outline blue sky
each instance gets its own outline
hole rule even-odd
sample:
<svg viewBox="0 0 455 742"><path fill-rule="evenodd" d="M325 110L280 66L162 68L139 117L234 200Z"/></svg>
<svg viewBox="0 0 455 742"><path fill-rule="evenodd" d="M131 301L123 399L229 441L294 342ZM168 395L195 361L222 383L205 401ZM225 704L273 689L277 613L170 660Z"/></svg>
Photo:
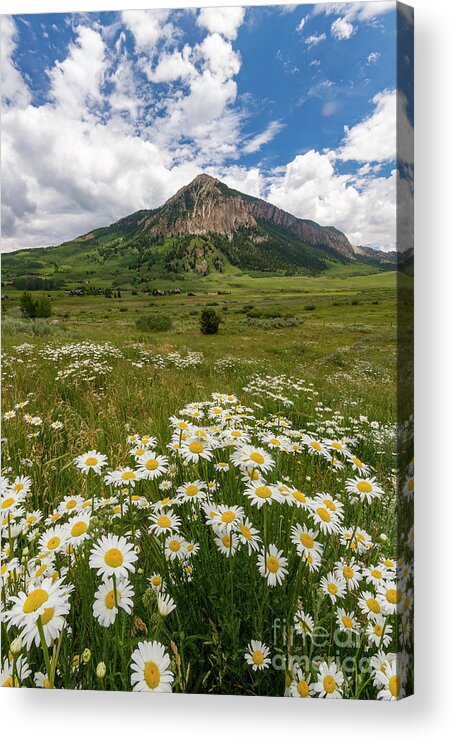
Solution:
<svg viewBox="0 0 455 742"><path fill-rule="evenodd" d="M137 209L156 207L202 170L241 190L264 198L295 214L343 229L354 244L394 249L396 180L395 139L396 105L408 112L406 99L396 96L396 16L394 2L377 2L171 11L167 10L9 16L2 18L3 122L2 130L3 250L54 244L113 221Z"/></svg>

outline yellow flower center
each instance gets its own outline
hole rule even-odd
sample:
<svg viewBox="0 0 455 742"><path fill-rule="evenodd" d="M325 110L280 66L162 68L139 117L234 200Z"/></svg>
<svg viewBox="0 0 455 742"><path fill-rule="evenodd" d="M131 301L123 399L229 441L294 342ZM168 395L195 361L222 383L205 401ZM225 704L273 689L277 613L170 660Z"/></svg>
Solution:
<svg viewBox="0 0 455 742"><path fill-rule="evenodd" d="M270 572L275 573L279 570L279 562L277 558L273 556L269 556L267 559L267 567Z"/></svg>
<svg viewBox="0 0 455 742"><path fill-rule="evenodd" d="M104 603L105 601L105 605L108 610L112 610L114 608L115 604L115 594L113 589L106 593ZM117 602L118 602L120 595L119 597L119 593L117 590Z"/></svg>
<svg viewBox="0 0 455 742"><path fill-rule="evenodd" d="M55 609L52 607L45 609L42 615L41 614L41 619L43 626L50 622L51 621L55 613Z"/></svg>
<svg viewBox="0 0 455 742"><path fill-rule="evenodd" d="M376 624L374 627L374 632L378 637L382 636L383 630L383 628L381 624Z"/></svg>
<svg viewBox="0 0 455 742"><path fill-rule="evenodd" d="M23 613L31 613L39 609L44 602L49 599L49 594L45 590L41 588L37 588L30 593L27 597L24 603L23 608Z"/></svg>
<svg viewBox="0 0 455 742"><path fill-rule="evenodd" d="M27 523L31 525L32 524L37 520L37 517L34 515L29 515L26 520Z"/></svg>
<svg viewBox="0 0 455 742"><path fill-rule="evenodd" d="M359 469L363 468L363 464L361 460L357 457L353 457L352 460L356 467L361 468Z"/></svg>
<svg viewBox="0 0 455 742"><path fill-rule="evenodd" d="M304 679L300 680L300 681L297 686L297 690L299 694L299 696L304 698L309 696L310 688L309 689L309 685Z"/></svg>
<svg viewBox="0 0 455 742"><path fill-rule="evenodd" d="M147 685L150 689L155 689L159 685L160 681L160 671L158 666L154 661L150 661L145 663L144 668L144 678Z"/></svg>
<svg viewBox="0 0 455 742"><path fill-rule="evenodd" d="M315 510L321 519L323 521L327 523L331 521L331 517L330 514L326 508L320 507Z"/></svg>
<svg viewBox="0 0 455 742"><path fill-rule="evenodd" d="M186 489L186 494L188 497L192 497L196 495L199 491L198 487L194 485L189 485Z"/></svg>
<svg viewBox="0 0 455 742"><path fill-rule="evenodd" d="M257 665L262 665L264 661L264 653L259 650L255 650L252 654L252 659L254 664Z"/></svg>
<svg viewBox="0 0 455 742"><path fill-rule="evenodd" d="M1 506L3 510L8 508L15 503L15 498L11 497L4 499Z"/></svg>
<svg viewBox="0 0 455 742"><path fill-rule="evenodd" d="M356 485L358 490L362 493L370 493L373 489L372 485L368 482L364 480L360 480Z"/></svg>
<svg viewBox="0 0 455 742"><path fill-rule="evenodd" d="M280 445L280 441L276 438L271 438L269 442L273 445Z"/></svg>
<svg viewBox="0 0 455 742"><path fill-rule="evenodd" d="M123 563L124 559L122 554L120 550L116 548L111 548L104 554L104 560L107 565L112 568L116 568L120 567Z"/></svg>
<svg viewBox="0 0 455 742"><path fill-rule="evenodd" d="M324 500L324 504L325 504L327 509L332 511L336 511L336 507L332 500L328 499Z"/></svg>
<svg viewBox="0 0 455 742"><path fill-rule="evenodd" d="M306 533L302 533L300 536L300 540L304 547L309 549L313 548L314 544L314 540L310 535Z"/></svg>
<svg viewBox="0 0 455 742"><path fill-rule="evenodd" d="M153 586L158 587L161 585L161 578L158 576L154 576L151 581Z"/></svg>
<svg viewBox="0 0 455 742"><path fill-rule="evenodd" d="M92 467L97 465L98 463L98 459L95 457L87 457L85 461L86 466Z"/></svg>
<svg viewBox="0 0 455 742"><path fill-rule="evenodd" d="M159 465L159 462L155 459L149 459L146 463L145 465L147 470L152 471L157 469Z"/></svg>
<svg viewBox="0 0 455 742"><path fill-rule="evenodd" d="M252 536L251 530L246 525L242 524L239 529L241 534L248 540L251 540Z"/></svg>
<svg viewBox="0 0 455 742"><path fill-rule="evenodd" d="M337 583L329 583L327 587L328 591L331 595L336 595L338 592L338 586L335 584Z"/></svg>
<svg viewBox="0 0 455 742"><path fill-rule="evenodd" d="M15 493L22 491L24 488L24 484L20 482L14 484L13 489Z"/></svg>
<svg viewBox="0 0 455 742"><path fill-rule="evenodd" d="M171 526L171 521L169 517L165 515L159 517L157 521L157 525L162 528L167 528Z"/></svg>
<svg viewBox="0 0 455 742"><path fill-rule="evenodd" d="M366 600L366 604L370 611L374 613L380 613L381 608L379 602L374 598L369 598Z"/></svg>
<svg viewBox="0 0 455 742"><path fill-rule="evenodd" d="M293 497L299 502L304 503L305 503L307 498L306 497L303 493L297 490L296 490L292 492Z"/></svg>
<svg viewBox="0 0 455 742"><path fill-rule="evenodd" d="M222 542L226 549L227 548L231 548L231 539L230 535L224 535L222 538Z"/></svg>
<svg viewBox="0 0 455 742"><path fill-rule="evenodd" d="M232 511L225 511L222 515L220 520L224 523L232 523L235 519L235 513Z"/></svg>
<svg viewBox="0 0 455 742"><path fill-rule="evenodd" d="M400 691L400 685L401 685L399 676L395 675L390 678L388 685L389 689L391 693L394 697L397 697Z"/></svg>
<svg viewBox="0 0 455 742"><path fill-rule="evenodd" d="M122 473L121 478L126 481L127 480L131 480L136 478L136 476L135 472L131 471L126 471Z"/></svg>
<svg viewBox="0 0 455 742"><path fill-rule="evenodd" d="M180 548L180 544L181 545L179 541L175 539L172 539L169 543L169 549L174 552L178 552Z"/></svg>
<svg viewBox="0 0 455 742"><path fill-rule="evenodd" d="M87 531L88 527L88 524L84 521L79 521L75 523L74 524L71 529L71 536L76 537L80 536Z"/></svg>
<svg viewBox="0 0 455 742"><path fill-rule="evenodd" d="M194 441L189 444L189 450L192 452L190 453L199 454L204 450L203 444L199 441Z"/></svg>
<svg viewBox="0 0 455 742"><path fill-rule="evenodd" d="M35 577L38 577L42 575L45 571L47 567L47 565L46 564L42 564L36 571L35 573Z"/></svg>
<svg viewBox="0 0 455 742"><path fill-rule="evenodd" d="M379 579L383 576L382 575L381 571L377 569L373 569L371 572L371 574L375 579Z"/></svg>
<svg viewBox="0 0 455 742"><path fill-rule="evenodd" d="M54 550L60 545L61 541L61 539L57 536L52 536L47 543L47 548L50 550Z"/></svg>
<svg viewBox="0 0 455 742"><path fill-rule="evenodd" d="M315 450L320 451L322 450L322 448L321 444L317 441L311 441L309 445Z"/></svg>
<svg viewBox="0 0 455 742"><path fill-rule="evenodd" d="M350 629L353 627L353 623L351 618L349 616L345 615L342 618L342 622L345 627L345 628Z"/></svg>
<svg viewBox="0 0 455 742"><path fill-rule="evenodd" d="M389 603L394 604L396 604L400 602L402 593L401 590L392 589L388 589L385 594L386 599Z"/></svg>
<svg viewBox="0 0 455 742"><path fill-rule="evenodd" d="M329 693L333 693L336 687L336 682L333 676L331 675L326 675L324 678L323 682L323 686L326 692Z"/></svg>
<svg viewBox="0 0 455 742"><path fill-rule="evenodd" d="M262 499L267 499L271 497L272 495L272 489L265 485L260 485L262 486L257 487L255 491L256 496L257 496Z"/></svg>
<svg viewBox="0 0 455 742"><path fill-rule="evenodd" d="M354 572L352 568L351 567L346 565L346 566L343 567L343 575L345 578L346 579L352 579L353 575L354 577Z"/></svg>
<svg viewBox="0 0 455 742"><path fill-rule="evenodd" d="M66 509L73 509L77 504L77 500L73 499L70 499L66 504Z"/></svg>
<svg viewBox="0 0 455 742"><path fill-rule="evenodd" d="M253 462L259 465L260 465L264 464L265 460L263 455L261 453L257 452L253 452L250 457Z"/></svg>
<svg viewBox="0 0 455 742"><path fill-rule="evenodd" d="M335 449L339 451L341 451L343 448L342 444L337 441L333 441L331 444L331 446Z"/></svg>

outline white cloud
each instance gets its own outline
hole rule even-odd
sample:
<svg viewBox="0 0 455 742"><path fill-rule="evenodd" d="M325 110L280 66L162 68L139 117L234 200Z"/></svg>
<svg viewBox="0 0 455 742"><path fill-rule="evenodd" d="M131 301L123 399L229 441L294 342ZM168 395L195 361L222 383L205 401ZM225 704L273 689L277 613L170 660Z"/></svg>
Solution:
<svg viewBox="0 0 455 742"><path fill-rule="evenodd" d="M319 34L311 35L305 39L305 44L311 47L315 46L326 39L326 33L323 33Z"/></svg>
<svg viewBox="0 0 455 742"><path fill-rule="evenodd" d="M367 60L367 64L369 65L377 63L381 57L381 53L379 52L372 52L368 55Z"/></svg>
<svg viewBox="0 0 455 742"><path fill-rule="evenodd" d="M249 154L257 152L262 146L273 140L278 133L282 130L284 125L279 121L272 121L263 132L250 139L244 147L243 149L244 153Z"/></svg>
<svg viewBox="0 0 455 742"><path fill-rule="evenodd" d="M311 150L305 154L297 156L288 164L284 175L276 177L268 194L268 200L278 206L302 218L311 219L324 226L335 226L345 232L353 244L373 245L389 250L395 248L396 194L396 174L394 170L389 176L371 178L352 176L337 172L332 153L321 153Z"/></svg>
<svg viewBox="0 0 455 742"><path fill-rule="evenodd" d="M350 128L346 127L343 141L337 152L338 158L345 161L352 160L363 162L383 162L392 161L396 156L396 115L397 101L396 90L384 90L373 97L372 101L375 106L374 112L359 123Z"/></svg>
<svg viewBox="0 0 455 742"><path fill-rule="evenodd" d="M198 23L202 28L206 28L211 33L216 33L221 34L228 39L233 40L237 37L238 30L242 23L244 18L244 8L236 7L216 7L212 8L202 8L199 13L198 18Z"/></svg>
<svg viewBox="0 0 455 742"><path fill-rule="evenodd" d="M80 26L76 28L77 40L75 44L70 45L68 56L61 62L57 61L49 73L51 84L51 95L57 106L63 110L67 116L75 116L80 117L82 112L88 107L101 101L100 87L103 81L106 70L105 44L100 33L89 27Z"/></svg>
<svg viewBox="0 0 455 742"><path fill-rule="evenodd" d="M323 13L327 16L334 15L338 15L350 21L355 20L368 22L396 9L396 3L391 1L376 1L370 2L355 2L351 3L347 2L329 3L325 3L315 6L313 10L314 15Z"/></svg>
<svg viewBox="0 0 455 742"><path fill-rule="evenodd" d="M335 38L339 40L345 40L350 38L355 32L354 26L348 21L344 18L339 17L332 23L331 28L331 35Z"/></svg>
<svg viewBox="0 0 455 742"><path fill-rule="evenodd" d="M169 10L161 9L153 10L130 10L122 12L122 22L133 35L137 51L153 54L160 40L164 38L168 40L172 39L175 30L172 24L167 22L169 15Z"/></svg>
<svg viewBox="0 0 455 742"><path fill-rule="evenodd" d="M0 61L2 101L7 105L26 106L30 100L30 94L22 76L13 61L13 55L16 48L17 36L18 32L14 20L10 16L2 15L0 18Z"/></svg>
<svg viewBox="0 0 455 742"><path fill-rule="evenodd" d="M303 16L298 24L296 28L297 32L298 32L302 31L305 25L306 20L306 16Z"/></svg>

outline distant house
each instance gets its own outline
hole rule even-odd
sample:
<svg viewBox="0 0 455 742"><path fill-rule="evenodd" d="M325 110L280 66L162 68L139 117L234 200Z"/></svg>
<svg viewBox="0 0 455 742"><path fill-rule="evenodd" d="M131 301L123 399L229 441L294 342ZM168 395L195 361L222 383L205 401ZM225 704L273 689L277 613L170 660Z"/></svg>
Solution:
<svg viewBox="0 0 455 742"><path fill-rule="evenodd" d="M69 296L84 296L85 293L83 289L73 289L68 292Z"/></svg>

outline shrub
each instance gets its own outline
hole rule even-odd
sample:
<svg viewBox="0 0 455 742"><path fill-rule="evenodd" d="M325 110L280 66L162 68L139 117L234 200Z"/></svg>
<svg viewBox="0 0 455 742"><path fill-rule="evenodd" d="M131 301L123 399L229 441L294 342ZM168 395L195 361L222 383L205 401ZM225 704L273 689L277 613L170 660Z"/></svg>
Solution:
<svg viewBox="0 0 455 742"><path fill-rule="evenodd" d="M47 318L51 316L52 312L52 307L51 300L47 297L43 296L35 300L29 292L23 292L20 302L20 310L24 317L31 319L38 318Z"/></svg>
<svg viewBox="0 0 455 742"><path fill-rule="evenodd" d="M217 334L221 322L221 318L213 308L207 307L202 310L201 314L200 323L200 327L202 334L207 335Z"/></svg>
<svg viewBox="0 0 455 742"><path fill-rule="evenodd" d="M317 307L313 304L308 304L304 306L304 309L307 311L314 311L316 308Z"/></svg>
<svg viewBox="0 0 455 742"><path fill-rule="evenodd" d="M136 326L139 330L147 332L162 332L171 330L173 325L172 320L169 316L165 315L145 315L139 318L136 322Z"/></svg>

